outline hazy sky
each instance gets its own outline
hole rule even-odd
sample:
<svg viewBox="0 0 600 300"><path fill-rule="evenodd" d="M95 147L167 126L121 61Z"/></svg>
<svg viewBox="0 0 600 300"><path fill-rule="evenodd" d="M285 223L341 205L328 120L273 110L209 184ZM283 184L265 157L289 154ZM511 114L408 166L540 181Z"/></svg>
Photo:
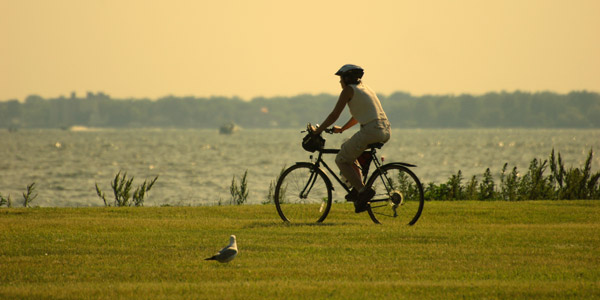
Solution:
<svg viewBox="0 0 600 300"><path fill-rule="evenodd" d="M154 99L167 95L184 96L238 96L247 100L259 96L290 96L302 93L339 93L338 77L332 74L344 63L354 63L366 68L365 81L379 93L386 94L401 90L415 94L480 94L490 91L551 91L563 93L573 90L600 91L600 0L522 0L352 1L217 0L211 1L155 0L0 0L0 100L23 99L32 93L47 97L103 91L114 98L143 97Z"/></svg>

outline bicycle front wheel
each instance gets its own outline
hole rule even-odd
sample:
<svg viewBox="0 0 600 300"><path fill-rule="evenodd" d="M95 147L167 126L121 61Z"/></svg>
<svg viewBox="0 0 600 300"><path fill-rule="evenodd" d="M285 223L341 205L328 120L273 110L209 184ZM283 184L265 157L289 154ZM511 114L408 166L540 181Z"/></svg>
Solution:
<svg viewBox="0 0 600 300"><path fill-rule="evenodd" d="M399 164L387 164L375 171L368 180L366 186L373 188L376 192L375 196L371 200L368 212L372 220L376 223L405 224L412 225L416 223L422 212L424 205L424 194L421 182L415 174L408 168Z"/></svg>
<svg viewBox="0 0 600 300"><path fill-rule="evenodd" d="M323 172L312 164L308 163L301 163L293 166L285 170L280 177L277 183L275 190L274 201L279 215L284 221L292 223L307 223L322 222L327 216L331 207L332 199L332 190L331 183Z"/></svg>

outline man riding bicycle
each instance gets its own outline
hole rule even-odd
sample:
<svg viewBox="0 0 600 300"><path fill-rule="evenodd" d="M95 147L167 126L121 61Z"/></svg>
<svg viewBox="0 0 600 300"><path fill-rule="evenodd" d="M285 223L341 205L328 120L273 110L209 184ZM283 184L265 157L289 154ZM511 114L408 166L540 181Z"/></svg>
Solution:
<svg viewBox="0 0 600 300"><path fill-rule="evenodd" d="M356 159L366 150L368 145L374 143L384 143L389 140L391 133L390 124L378 98L375 93L361 81L365 71L357 65L345 64L334 74L340 77L342 91L333 110L318 128L312 128L313 134L319 135L327 128L336 122L344 108L347 104L352 117L342 127L334 126L332 130L336 133L341 133L360 122L361 128L350 139L342 144L340 151L337 155L335 161L344 177L349 181L353 188L347 199L354 201L355 212L359 213L367 210L369 200L374 196L375 192L372 188L366 189L361 179L362 175Z"/></svg>

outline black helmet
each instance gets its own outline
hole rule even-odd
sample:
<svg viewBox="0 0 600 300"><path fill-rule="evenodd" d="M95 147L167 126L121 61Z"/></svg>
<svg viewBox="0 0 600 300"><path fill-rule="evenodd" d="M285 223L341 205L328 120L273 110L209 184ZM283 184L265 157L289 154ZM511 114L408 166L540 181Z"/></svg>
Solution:
<svg viewBox="0 0 600 300"><path fill-rule="evenodd" d="M342 76L349 76L357 78L361 78L364 74L364 69L359 66L351 64L347 64L343 66L335 73L335 75Z"/></svg>

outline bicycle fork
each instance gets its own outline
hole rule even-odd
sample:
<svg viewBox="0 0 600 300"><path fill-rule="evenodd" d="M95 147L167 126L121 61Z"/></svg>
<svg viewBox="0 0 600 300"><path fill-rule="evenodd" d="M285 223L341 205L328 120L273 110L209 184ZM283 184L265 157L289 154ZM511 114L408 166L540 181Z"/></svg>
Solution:
<svg viewBox="0 0 600 300"><path fill-rule="evenodd" d="M308 198L308 195L312 189L316 180L318 175L316 171L313 169L311 169L311 174L304 187L300 193L299 197L302 199L304 199Z"/></svg>
<svg viewBox="0 0 600 300"><path fill-rule="evenodd" d="M307 199L309 194L312 190L316 181L317 181L319 175L315 168L311 168L311 174L308 179L304 187L300 193L300 195L299 195L301 199ZM326 204L327 203L322 201L318 211L322 212L325 208Z"/></svg>

